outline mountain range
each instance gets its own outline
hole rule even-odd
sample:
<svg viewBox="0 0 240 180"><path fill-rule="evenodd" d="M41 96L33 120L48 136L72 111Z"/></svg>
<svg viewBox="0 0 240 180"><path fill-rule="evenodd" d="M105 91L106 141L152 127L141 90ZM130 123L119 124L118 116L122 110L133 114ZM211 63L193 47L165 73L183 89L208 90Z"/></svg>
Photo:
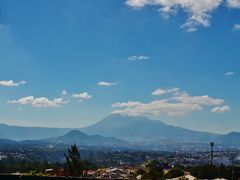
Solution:
<svg viewBox="0 0 240 180"><path fill-rule="evenodd" d="M112 115L105 118L99 122L91 126L82 129L83 132L90 134L100 134L106 136L111 136L133 142L140 141L146 141L167 140L177 142L207 142L213 139L219 135L211 133L194 131L187 129L179 127L168 125L158 120L151 120L146 117L135 117L116 115Z"/></svg>
<svg viewBox="0 0 240 180"><path fill-rule="evenodd" d="M32 127L16 126L12 126L4 124L0 124L0 138L3 139L23 140L27 140L25 139L32 140L41 139L46 138L60 136L65 134L74 129L72 128L54 128L36 127Z"/></svg>
<svg viewBox="0 0 240 180"><path fill-rule="evenodd" d="M127 147L128 145L128 143L122 140L112 137L104 137L100 135L88 135L78 130L72 130L66 134L58 137L55 137L38 140L28 140L20 141L19 144L24 145L48 145L50 144L55 146L58 145L67 145L76 144L80 146L84 146L84 147L88 146L93 147L91 146L98 147Z"/></svg>
<svg viewBox="0 0 240 180"><path fill-rule="evenodd" d="M80 145L97 146L127 146L130 144L148 144L155 143L164 144L187 143L208 143L211 141L221 144L236 145L240 142L240 133L234 132L224 135L190 130L185 128L168 125L158 120L151 120L146 117L134 117L118 115L110 115L97 123L84 128L54 128L32 127L8 126L10 125L0 124L0 139L4 139L14 140L29 140L20 142L27 144L28 143L43 144L47 143L58 144L60 143L67 144L75 143Z"/></svg>

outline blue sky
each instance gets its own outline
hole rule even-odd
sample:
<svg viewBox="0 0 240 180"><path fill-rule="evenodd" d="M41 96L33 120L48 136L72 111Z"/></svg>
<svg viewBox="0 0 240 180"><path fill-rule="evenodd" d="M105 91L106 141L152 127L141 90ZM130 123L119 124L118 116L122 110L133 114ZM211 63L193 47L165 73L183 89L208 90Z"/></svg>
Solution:
<svg viewBox="0 0 240 180"><path fill-rule="evenodd" d="M94 123L112 113L120 113L124 115L142 115L171 124L197 130L223 133L233 131L240 131L240 103L239 99L240 85L240 0L213 0L205 1L183 0L120 0L116 1L108 0L44 0L34 1L0 0L0 123L33 126L68 127L83 127Z"/></svg>

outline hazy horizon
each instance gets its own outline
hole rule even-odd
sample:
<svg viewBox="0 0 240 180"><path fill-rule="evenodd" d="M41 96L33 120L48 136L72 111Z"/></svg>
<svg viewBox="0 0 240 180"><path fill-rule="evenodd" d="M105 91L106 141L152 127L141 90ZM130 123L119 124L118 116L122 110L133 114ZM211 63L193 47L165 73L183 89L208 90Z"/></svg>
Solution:
<svg viewBox="0 0 240 180"><path fill-rule="evenodd" d="M124 0L114 1L96 0L68 1L62 0L54 1L34 1L0 0L0 123L12 125L47 127L85 127L93 124L113 113L132 116L143 116L169 124L193 130L223 134L235 131L240 132L240 102L238 97L240 90L240 60L240 2L228 0L211 0L202 2L191 0L187 0L187 4L180 0L169 3L159 0L153 2L149 0Z"/></svg>

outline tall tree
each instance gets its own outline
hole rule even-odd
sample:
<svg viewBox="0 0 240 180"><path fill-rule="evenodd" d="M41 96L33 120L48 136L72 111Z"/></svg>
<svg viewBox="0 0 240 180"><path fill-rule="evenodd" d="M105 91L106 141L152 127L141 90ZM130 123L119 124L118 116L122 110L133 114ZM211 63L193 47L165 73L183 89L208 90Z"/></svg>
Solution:
<svg viewBox="0 0 240 180"><path fill-rule="evenodd" d="M69 173L70 176L82 176L83 172L83 160L82 162L81 157L77 147L75 143L74 145L70 145L72 146L68 149L68 154L67 156L64 152L64 155L66 159L67 166Z"/></svg>

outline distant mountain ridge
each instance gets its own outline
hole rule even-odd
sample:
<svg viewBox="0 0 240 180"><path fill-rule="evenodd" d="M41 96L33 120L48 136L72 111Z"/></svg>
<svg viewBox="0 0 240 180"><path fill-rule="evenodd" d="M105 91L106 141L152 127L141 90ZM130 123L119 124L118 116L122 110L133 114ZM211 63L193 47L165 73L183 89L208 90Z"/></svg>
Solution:
<svg viewBox="0 0 240 180"><path fill-rule="evenodd" d="M124 116L117 114L106 117L97 123L87 127L83 128L52 128L30 127L11 126L0 124L0 139L25 140L40 140L38 141L31 141L35 143L55 142L72 143L77 142L81 144L96 144L100 145L103 144L108 145L117 144L126 145L127 142L136 143L144 143L149 144L158 142L163 144L184 143L208 143L211 141L221 144L232 144L240 142L240 133L234 132L228 134L222 135L212 133L195 131L166 124L158 120L151 120L145 117L140 117ZM23 141L28 144L30 141ZM81 131L74 131L79 130Z"/></svg>
<svg viewBox="0 0 240 180"><path fill-rule="evenodd" d="M122 147L127 145L127 142L124 141L113 137L104 137L100 135L88 135L78 130L73 130L62 136L45 139L41 140L49 143L53 143L55 144L59 143L66 144L76 144L86 146L122 146Z"/></svg>
<svg viewBox="0 0 240 180"><path fill-rule="evenodd" d="M46 138L54 137L63 135L72 130L74 129L72 128L54 128L36 127L32 127L16 126L12 126L4 124L0 124L0 137L5 139L20 140L27 140L25 139L32 140L36 140Z"/></svg>
<svg viewBox="0 0 240 180"><path fill-rule="evenodd" d="M79 146L86 147L99 147L97 148L105 147L109 147L113 148L118 147L125 147L125 148L129 146L128 142L112 137L104 137L100 135L88 135L78 130L73 130L62 136L49 138L38 140L29 140L17 141L5 139L0 139L0 146L9 145L17 145L42 146L46 146L51 145L56 146L76 144Z"/></svg>
<svg viewBox="0 0 240 180"><path fill-rule="evenodd" d="M229 145L240 145L240 133L238 132L233 132L223 135L219 136L214 139L215 143Z"/></svg>
<svg viewBox="0 0 240 180"><path fill-rule="evenodd" d="M7 138L4 134L0 132L0 139L7 139Z"/></svg>
<svg viewBox="0 0 240 180"><path fill-rule="evenodd" d="M7 139L1 139L0 137L0 147L3 146L15 145L18 143L16 141Z"/></svg>
<svg viewBox="0 0 240 180"><path fill-rule="evenodd" d="M83 132L90 134L98 134L106 136L111 136L115 137L129 141L147 141L166 140L178 142L192 142L196 143L208 142L220 135L211 133L194 131L187 129L179 127L168 125L158 120L151 120L145 117L134 117L118 115L112 115L105 118L101 121L91 126L82 129Z"/></svg>

